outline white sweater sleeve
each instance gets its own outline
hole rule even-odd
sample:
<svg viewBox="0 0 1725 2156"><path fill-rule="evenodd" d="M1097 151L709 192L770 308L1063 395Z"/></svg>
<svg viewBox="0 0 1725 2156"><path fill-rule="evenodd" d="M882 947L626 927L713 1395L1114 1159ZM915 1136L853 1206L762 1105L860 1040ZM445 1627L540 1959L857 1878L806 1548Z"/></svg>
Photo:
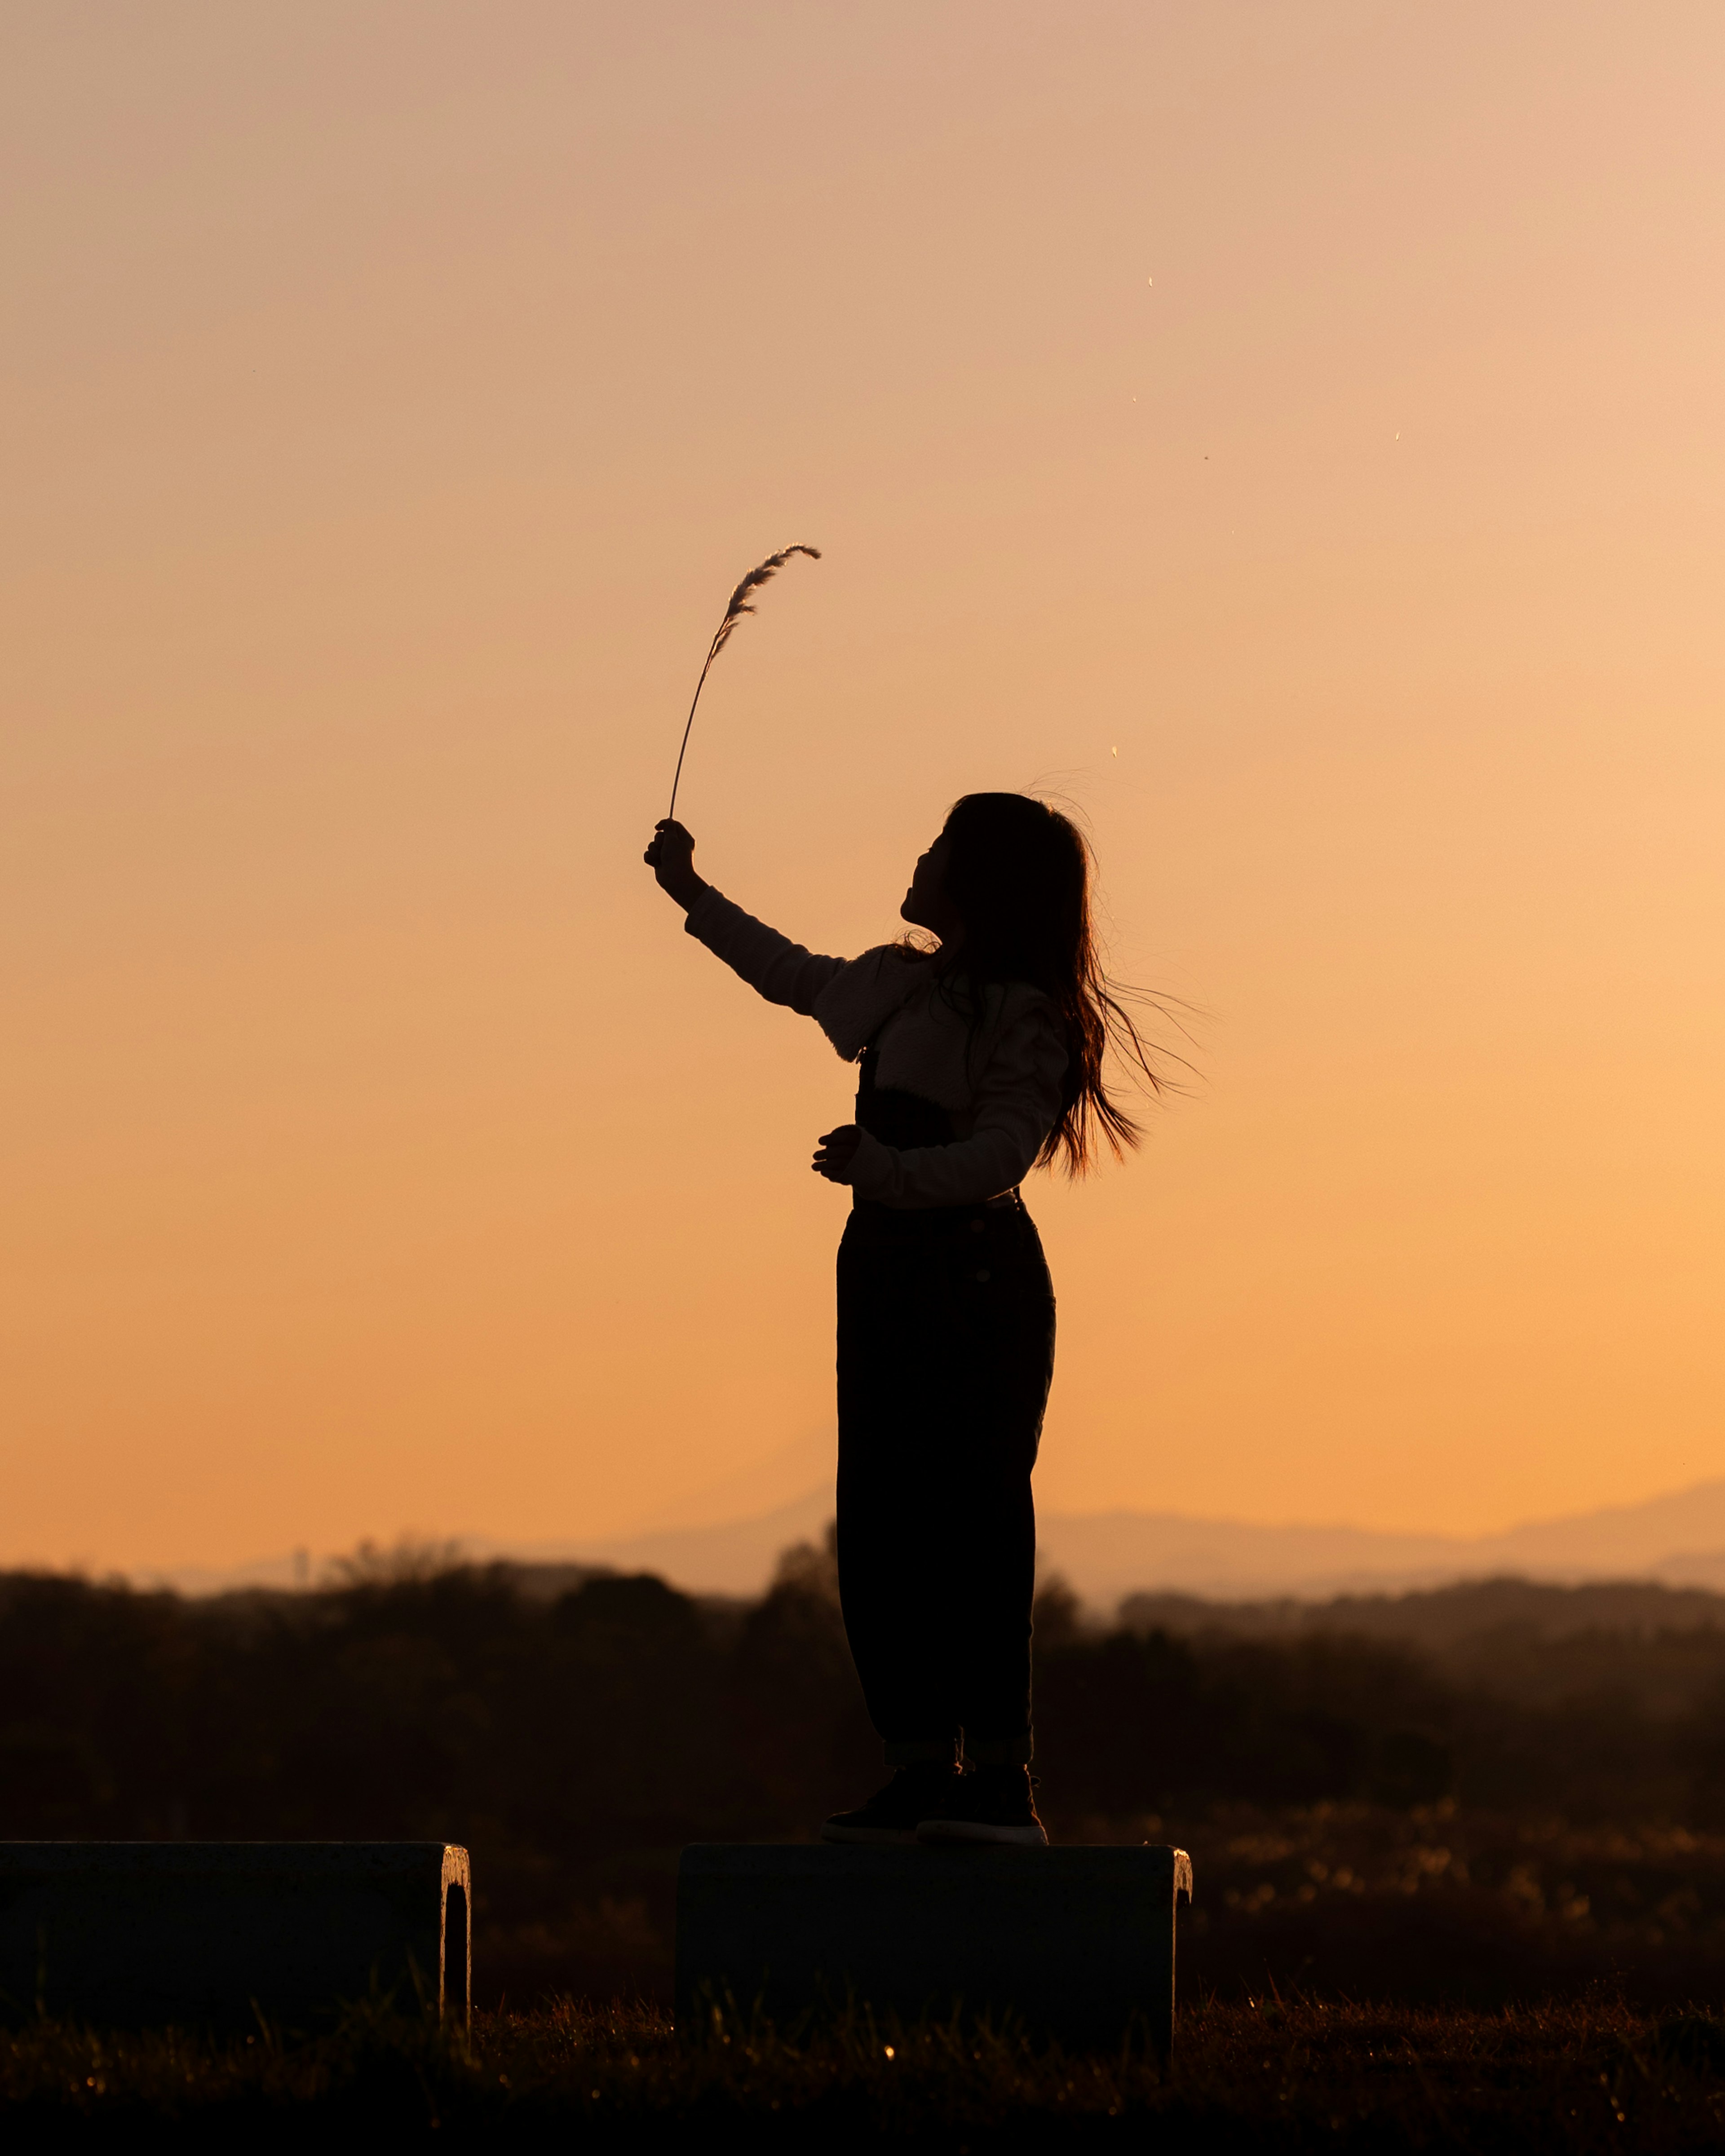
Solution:
<svg viewBox="0 0 1725 2156"><path fill-rule="evenodd" d="M849 963L845 959L814 954L753 917L709 886L688 911L685 927L768 1000L812 1017L815 1000Z"/></svg>
<svg viewBox="0 0 1725 2156"><path fill-rule="evenodd" d="M912 1209L977 1204L1014 1188L1029 1170L1061 1113L1061 1086L1068 1059L1058 1021L1050 1006L1039 1003L1003 1029L976 1083L973 1131L969 1137L946 1146L901 1149L887 1147L864 1132L854 1158L850 1180L858 1196L900 1208Z"/></svg>

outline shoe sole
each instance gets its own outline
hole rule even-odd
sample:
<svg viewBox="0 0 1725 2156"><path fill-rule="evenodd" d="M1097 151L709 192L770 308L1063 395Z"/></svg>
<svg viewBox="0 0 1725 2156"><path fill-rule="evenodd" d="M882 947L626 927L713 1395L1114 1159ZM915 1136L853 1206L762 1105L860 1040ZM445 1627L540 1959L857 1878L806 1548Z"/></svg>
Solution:
<svg viewBox="0 0 1725 2156"><path fill-rule="evenodd" d="M819 1838L823 1843L834 1844L904 1845L914 1843L918 1836L912 1830L896 1830L842 1827L837 1828L823 1825Z"/></svg>
<svg viewBox="0 0 1725 2156"><path fill-rule="evenodd" d="M1034 1847L1048 1847L1047 1835L1040 1825L1015 1827L952 1820L932 1820L919 1824L914 1839L923 1844L952 1843Z"/></svg>

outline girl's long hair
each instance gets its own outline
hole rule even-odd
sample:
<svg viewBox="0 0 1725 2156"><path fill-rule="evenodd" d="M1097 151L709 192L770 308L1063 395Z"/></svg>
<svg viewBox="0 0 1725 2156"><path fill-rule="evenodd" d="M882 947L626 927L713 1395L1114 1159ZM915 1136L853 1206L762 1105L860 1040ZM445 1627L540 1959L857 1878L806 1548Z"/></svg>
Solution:
<svg viewBox="0 0 1725 2156"><path fill-rule="evenodd" d="M1086 837L1069 818L1029 795L978 792L961 798L948 814L942 835L950 842L943 887L966 927L948 978L960 994L968 990L973 1024L981 1022L981 992L991 984L1023 982L1040 988L1056 1004L1068 1051L1060 1116L1038 1157L1039 1166L1060 1160L1069 1177L1081 1176L1098 1164L1104 1145L1116 1159L1141 1142L1141 1126L1108 1092L1104 1066L1111 1048L1158 1096L1168 1087L1122 998L1152 1001L1106 978L1091 918L1092 855Z"/></svg>

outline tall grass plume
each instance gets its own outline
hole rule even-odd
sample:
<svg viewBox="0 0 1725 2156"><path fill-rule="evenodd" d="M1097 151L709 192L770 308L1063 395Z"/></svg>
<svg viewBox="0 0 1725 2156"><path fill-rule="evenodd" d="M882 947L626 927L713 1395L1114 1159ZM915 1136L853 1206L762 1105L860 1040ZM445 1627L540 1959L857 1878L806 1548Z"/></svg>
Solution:
<svg viewBox="0 0 1725 2156"><path fill-rule="evenodd" d="M765 585L794 555L803 555L816 560L821 557L818 547L795 543L775 553L752 570L737 585L708 651L691 704L680 749L666 820L674 819L676 795L687 744L701 691L711 667L743 615L757 611L748 595Z"/></svg>

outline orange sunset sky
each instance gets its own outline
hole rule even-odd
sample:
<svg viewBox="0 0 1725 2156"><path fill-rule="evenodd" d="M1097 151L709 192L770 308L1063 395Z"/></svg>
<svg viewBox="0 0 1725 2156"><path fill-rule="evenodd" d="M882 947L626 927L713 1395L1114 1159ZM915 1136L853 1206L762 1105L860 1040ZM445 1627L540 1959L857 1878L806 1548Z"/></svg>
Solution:
<svg viewBox="0 0 1725 2156"><path fill-rule="evenodd" d="M849 952L891 936L911 864L962 789L1054 787L1083 809L1099 848L1117 971L1202 1006L1198 1082L1126 1171L1029 1192L1055 1268L1062 1330L1040 1502L1474 1532L1725 1476L1725 11L1695 4L1196 4L359 0L16 0L1 16L0 997L0 1563L210 1565L414 1531L542 1544L703 1516L831 1439L831 1257L846 1200L808 1171L812 1138L847 1115L850 1078L810 1024L763 1006L689 938L641 864L701 654L736 576L789 539L825 550L773 584L709 684L680 803L719 887L816 947Z"/></svg>

